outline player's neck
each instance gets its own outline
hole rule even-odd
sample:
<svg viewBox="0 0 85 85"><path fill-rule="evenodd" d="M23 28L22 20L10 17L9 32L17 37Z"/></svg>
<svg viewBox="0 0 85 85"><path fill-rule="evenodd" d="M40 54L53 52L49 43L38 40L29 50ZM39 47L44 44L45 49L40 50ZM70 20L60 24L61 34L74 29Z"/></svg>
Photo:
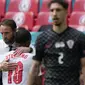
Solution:
<svg viewBox="0 0 85 85"><path fill-rule="evenodd" d="M60 33L65 32L63 31L67 29L67 24L62 24L58 26L54 25L53 26L53 31L57 32L55 33Z"/></svg>

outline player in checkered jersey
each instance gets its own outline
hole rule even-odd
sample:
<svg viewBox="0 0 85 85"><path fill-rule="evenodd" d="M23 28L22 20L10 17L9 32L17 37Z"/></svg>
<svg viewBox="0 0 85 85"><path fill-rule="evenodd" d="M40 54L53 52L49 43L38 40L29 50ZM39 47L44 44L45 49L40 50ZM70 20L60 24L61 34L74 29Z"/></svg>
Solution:
<svg viewBox="0 0 85 85"><path fill-rule="evenodd" d="M33 85L34 80L33 79L37 76L39 68L43 60L43 63L45 67L46 72L44 78L45 76L45 85L80 85L79 79L80 75L80 70L83 75L84 75L83 79L84 81L84 85L85 85L85 34L73 28L68 26L66 22L67 16L68 7L68 3L64 0L52 0L49 3L50 16L51 15L53 21L52 24L52 29L48 29L47 27L48 30L43 32L43 33L39 35L36 41L35 48L36 46L36 54L33 58L33 61L31 70L29 74L29 80L28 85Z"/></svg>
<svg viewBox="0 0 85 85"><path fill-rule="evenodd" d="M32 58L35 54L35 49L32 45L33 52L31 53L22 53L19 57L15 57L14 53L13 55L14 51L11 51L4 56L6 58L4 59L9 59L9 62L16 62L18 65L16 69L12 71L9 71L3 72L3 77L2 75L3 81L3 85L27 85L27 82L28 76L27 76L29 72L30 66L31 68ZM19 47L23 46L24 48L24 46L27 47L32 46L30 44L31 40L31 36L30 32L25 29L20 27L20 29L19 27L15 34L15 47Z"/></svg>

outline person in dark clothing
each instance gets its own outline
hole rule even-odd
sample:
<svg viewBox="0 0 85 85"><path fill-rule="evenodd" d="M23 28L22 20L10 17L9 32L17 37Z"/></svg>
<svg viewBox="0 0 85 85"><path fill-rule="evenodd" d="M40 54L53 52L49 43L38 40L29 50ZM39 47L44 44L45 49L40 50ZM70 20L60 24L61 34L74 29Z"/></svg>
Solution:
<svg viewBox="0 0 85 85"><path fill-rule="evenodd" d="M0 72L0 85L2 85L2 72Z"/></svg>
<svg viewBox="0 0 85 85"><path fill-rule="evenodd" d="M49 5L50 14L52 18L53 22L52 23L53 28L46 31L45 31L41 34L38 37L36 41L35 48L36 46L36 54L33 58L32 68L31 69L29 75L28 85L32 85L36 76L37 76L39 70L39 66L40 67L42 60L46 70L45 77L45 85L80 85L79 79L80 75L80 69L84 77L84 81L85 79L85 34L81 33L83 32L78 31L75 29L68 26L66 22L67 15L68 3L63 0L50 0L48 7ZM85 85L85 83L83 84Z"/></svg>

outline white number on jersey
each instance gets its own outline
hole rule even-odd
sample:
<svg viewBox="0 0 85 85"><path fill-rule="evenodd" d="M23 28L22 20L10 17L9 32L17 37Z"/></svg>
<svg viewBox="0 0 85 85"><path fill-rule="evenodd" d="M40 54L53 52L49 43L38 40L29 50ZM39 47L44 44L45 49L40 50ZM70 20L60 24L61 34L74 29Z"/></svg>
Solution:
<svg viewBox="0 0 85 85"><path fill-rule="evenodd" d="M64 56L64 54L63 53L59 53L60 56L58 58L58 62L59 64L63 64L64 62L62 60Z"/></svg>

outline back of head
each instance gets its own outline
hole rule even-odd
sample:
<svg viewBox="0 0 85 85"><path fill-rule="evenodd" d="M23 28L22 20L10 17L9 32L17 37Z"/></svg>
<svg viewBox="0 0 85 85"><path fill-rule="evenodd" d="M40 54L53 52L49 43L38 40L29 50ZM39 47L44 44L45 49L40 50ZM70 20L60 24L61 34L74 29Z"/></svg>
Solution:
<svg viewBox="0 0 85 85"><path fill-rule="evenodd" d="M15 36L15 42L21 45L23 45L27 43L30 45L31 40L31 36L30 32L23 27L19 27L16 31Z"/></svg>
<svg viewBox="0 0 85 85"><path fill-rule="evenodd" d="M17 26L16 25L15 21L11 19L5 19L0 23L0 27L2 25L12 27L10 28L14 31L16 31Z"/></svg>
<svg viewBox="0 0 85 85"><path fill-rule="evenodd" d="M51 5L51 4L56 3L60 4L64 9L68 9L68 3L64 0L51 0L48 4L49 9Z"/></svg>

